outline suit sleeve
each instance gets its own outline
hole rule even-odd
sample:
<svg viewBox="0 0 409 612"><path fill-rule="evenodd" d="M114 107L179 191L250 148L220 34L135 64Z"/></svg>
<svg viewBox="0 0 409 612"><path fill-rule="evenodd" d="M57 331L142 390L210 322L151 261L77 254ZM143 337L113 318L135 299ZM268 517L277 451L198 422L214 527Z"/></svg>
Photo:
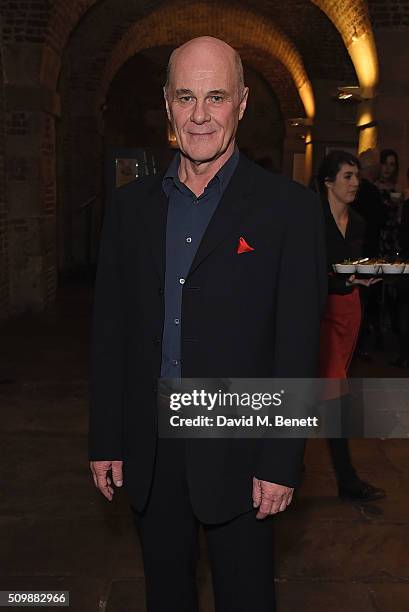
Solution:
<svg viewBox="0 0 409 612"><path fill-rule="evenodd" d="M279 378L305 378L316 377L319 347L320 320L324 309L327 297L327 273L322 208L316 196L310 192L305 191L296 211L296 223L288 219L287 230L283 245L276 301L276 325L275 366L274 377ZM263 440L255 476L260 479L287 486L294 487L298 485L304 453L305 439L276 438Z"/></svg>
<svg viewBox="0 0 409 612"><path fill-rule="evenodd" d="M122 460L122 387L123 365L123 330L121 320L121 294L119 261L119 239L118 204L114 195L107 206L101 237L94 299L93 328L91 359L90 415L89 426L89 460Z"/></svg>

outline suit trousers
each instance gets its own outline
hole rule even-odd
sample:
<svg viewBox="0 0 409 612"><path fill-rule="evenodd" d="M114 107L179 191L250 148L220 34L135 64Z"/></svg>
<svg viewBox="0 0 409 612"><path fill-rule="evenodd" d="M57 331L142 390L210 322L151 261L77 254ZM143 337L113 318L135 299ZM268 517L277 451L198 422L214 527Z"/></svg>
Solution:
<svg viewBox="0 0 409 612"><path fill-rule="evenodd" d="M196 571L199 554L198 535L200 523L194 512L190 501L185 465L185 449L184 440L169 440L159 439L153 481L147 505L142 513L133 509L136 527L141 541L145 575L147 607L147 612L197 612L199 608L196 581ZM216 612L271 612L275 611L272 517L262 520L255 519L256 511L252 510L223 524L203 525L206 537L213 584Z"/></svg>

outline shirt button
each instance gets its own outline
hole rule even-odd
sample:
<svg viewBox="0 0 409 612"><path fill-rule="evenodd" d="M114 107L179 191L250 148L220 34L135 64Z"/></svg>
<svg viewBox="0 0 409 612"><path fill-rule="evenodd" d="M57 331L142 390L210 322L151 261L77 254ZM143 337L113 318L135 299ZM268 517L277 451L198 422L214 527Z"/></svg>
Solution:
<svg viewBox="0 0 409 612"><path fill-rule="evenodd" d="M180 319L179 318L175 318L174 321L174 322L177 326L180 322Z"/></svg>
<svg viewBox="0 0 409 612"><path fill-rule="evenodd" d="M179 281L179 283L183 285L185 283L185 279L184 278L180 278Z"/></svg>
<svg viewBox="0 0 409 612"><path fill-rule="evenodd" d="M179 363L179 361L175 359L173 360L171 361L173 362L171 362L173 366L177 366Z"/></svg>
<svg viewBox="0 0 409 612"><path fill-rule="evenodd" d="M192 238L191 237L187 237L186 240L187 243L191 243L192 242Z"/></svg>

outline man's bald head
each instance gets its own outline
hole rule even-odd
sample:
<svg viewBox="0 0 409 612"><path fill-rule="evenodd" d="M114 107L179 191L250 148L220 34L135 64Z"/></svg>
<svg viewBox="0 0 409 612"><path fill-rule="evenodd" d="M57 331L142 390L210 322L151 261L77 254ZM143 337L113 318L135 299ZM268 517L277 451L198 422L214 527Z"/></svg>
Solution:
<svg viewBox="0 0 409 612"><path fill-rule="evenodd" d="M240 98L243 94L245 88L244 81L243 65L239 53L232 47L220 39L208 36L202 36L188 41L173 51L169 59L167 69L166 82L164 88L166 93L169 90L172 80L174 68L177 62L185 57L194 54L203 54L214 55L225 61L230 61L233 68L236 74L237 80L237 91Z"/></svg>
<svg viewBox="0 0 409 612"><path fill-rule="evenodd" d="M226 160L234 149L236 132L239 122L242 118L247 104L248 88L244 87L241 59L233 48L221 40L210 37L200 37L187 42L172 53L168 69L168 78L164 91L167 114L175 133L179 148L184 156L197 164L214 162Z"/></svg>

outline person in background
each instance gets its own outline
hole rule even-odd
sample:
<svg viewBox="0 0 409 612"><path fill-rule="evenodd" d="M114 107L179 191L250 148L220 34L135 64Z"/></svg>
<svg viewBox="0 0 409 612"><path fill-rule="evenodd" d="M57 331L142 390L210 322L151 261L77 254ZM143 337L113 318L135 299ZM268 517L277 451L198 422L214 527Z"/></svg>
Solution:
<svg viewBox="0 0 409 612"><path fill-rule="evenodd" d="M377 259L379 255L380 231L387 221L387 212L380 193L375 184L380 175L380 159L379 152L372 148L366 150L359 155L360 169L360 186L355 200L351 205L365 221L365 231L363 247L363 256ZM375 333L375 345L378 349L383 347L381 328L381 313L380 306L382 294L380 285L361 291L363 318L359 337L357 353L358 357L369 362L372 358L370 352L370 342L371 332Z"/></svg>
<svg viewBox="0 0 409 612"><path fill-rule="evenodd" d="M405 275L398 279L397 291L398 303L397 309L398 311L398 340L399 356L390 364L397 367L409 368L409 277ZM404 190L404 200L401 217L401 223L399 229L399 239L401 250L401 258L406 261L409 261L409 187ZM409 167L407 173L407 179L409 185Z"/></svg>
<svg viewBox="0 0 409 612"><path fill-rule="evenodd" d="M396 191L396 183L399 171L399 162L397 154L393 149L383 149L380 155L380 174L379 178L374 184L379 190L386 209L386 219L380 233L380 243L379 252L380 256L389 259L394 260L399 252L399 235L400 199L400 195Z"/></svg>
<svg viewBox="0 0 409 612"><path fill-rule="evenodd" d="M334 276L332 269L333 264L348 259L356 259L361 256L365 233L365 222L351 206L355 199L359 188L359 160L349 153L335 150L327 155L320 166L318 178L322 200L325 223L327 254L328 284L328 298L325 312L321 322L319 378L346 379L358 336L361 320L360 286L369 286L376 283L377 279L359 279L352 275L346 278ZM385 496L385 491L361 480L358 476L352 462L347 438L334 438L329 440L330 451L337 479L340 498L364 501L376 500ZM340 403L344 412L349 409L348 398L345 388L340 391L340 397L332 397L329 401L335 402L334 407Z"/></svg>
<svg viewBox="0 0 409 612"><path fill-rule="evenodd" d="M364 255L371 258L378 257L379 253L379 242L381 229L387 221L387 215L380 192L376 185L380 175L380 156L377 150L372 148L364 151L358 157L360 165L360 183L358 192L355 200L351 205L365 221L365 233L363 247Z"/></svg>

